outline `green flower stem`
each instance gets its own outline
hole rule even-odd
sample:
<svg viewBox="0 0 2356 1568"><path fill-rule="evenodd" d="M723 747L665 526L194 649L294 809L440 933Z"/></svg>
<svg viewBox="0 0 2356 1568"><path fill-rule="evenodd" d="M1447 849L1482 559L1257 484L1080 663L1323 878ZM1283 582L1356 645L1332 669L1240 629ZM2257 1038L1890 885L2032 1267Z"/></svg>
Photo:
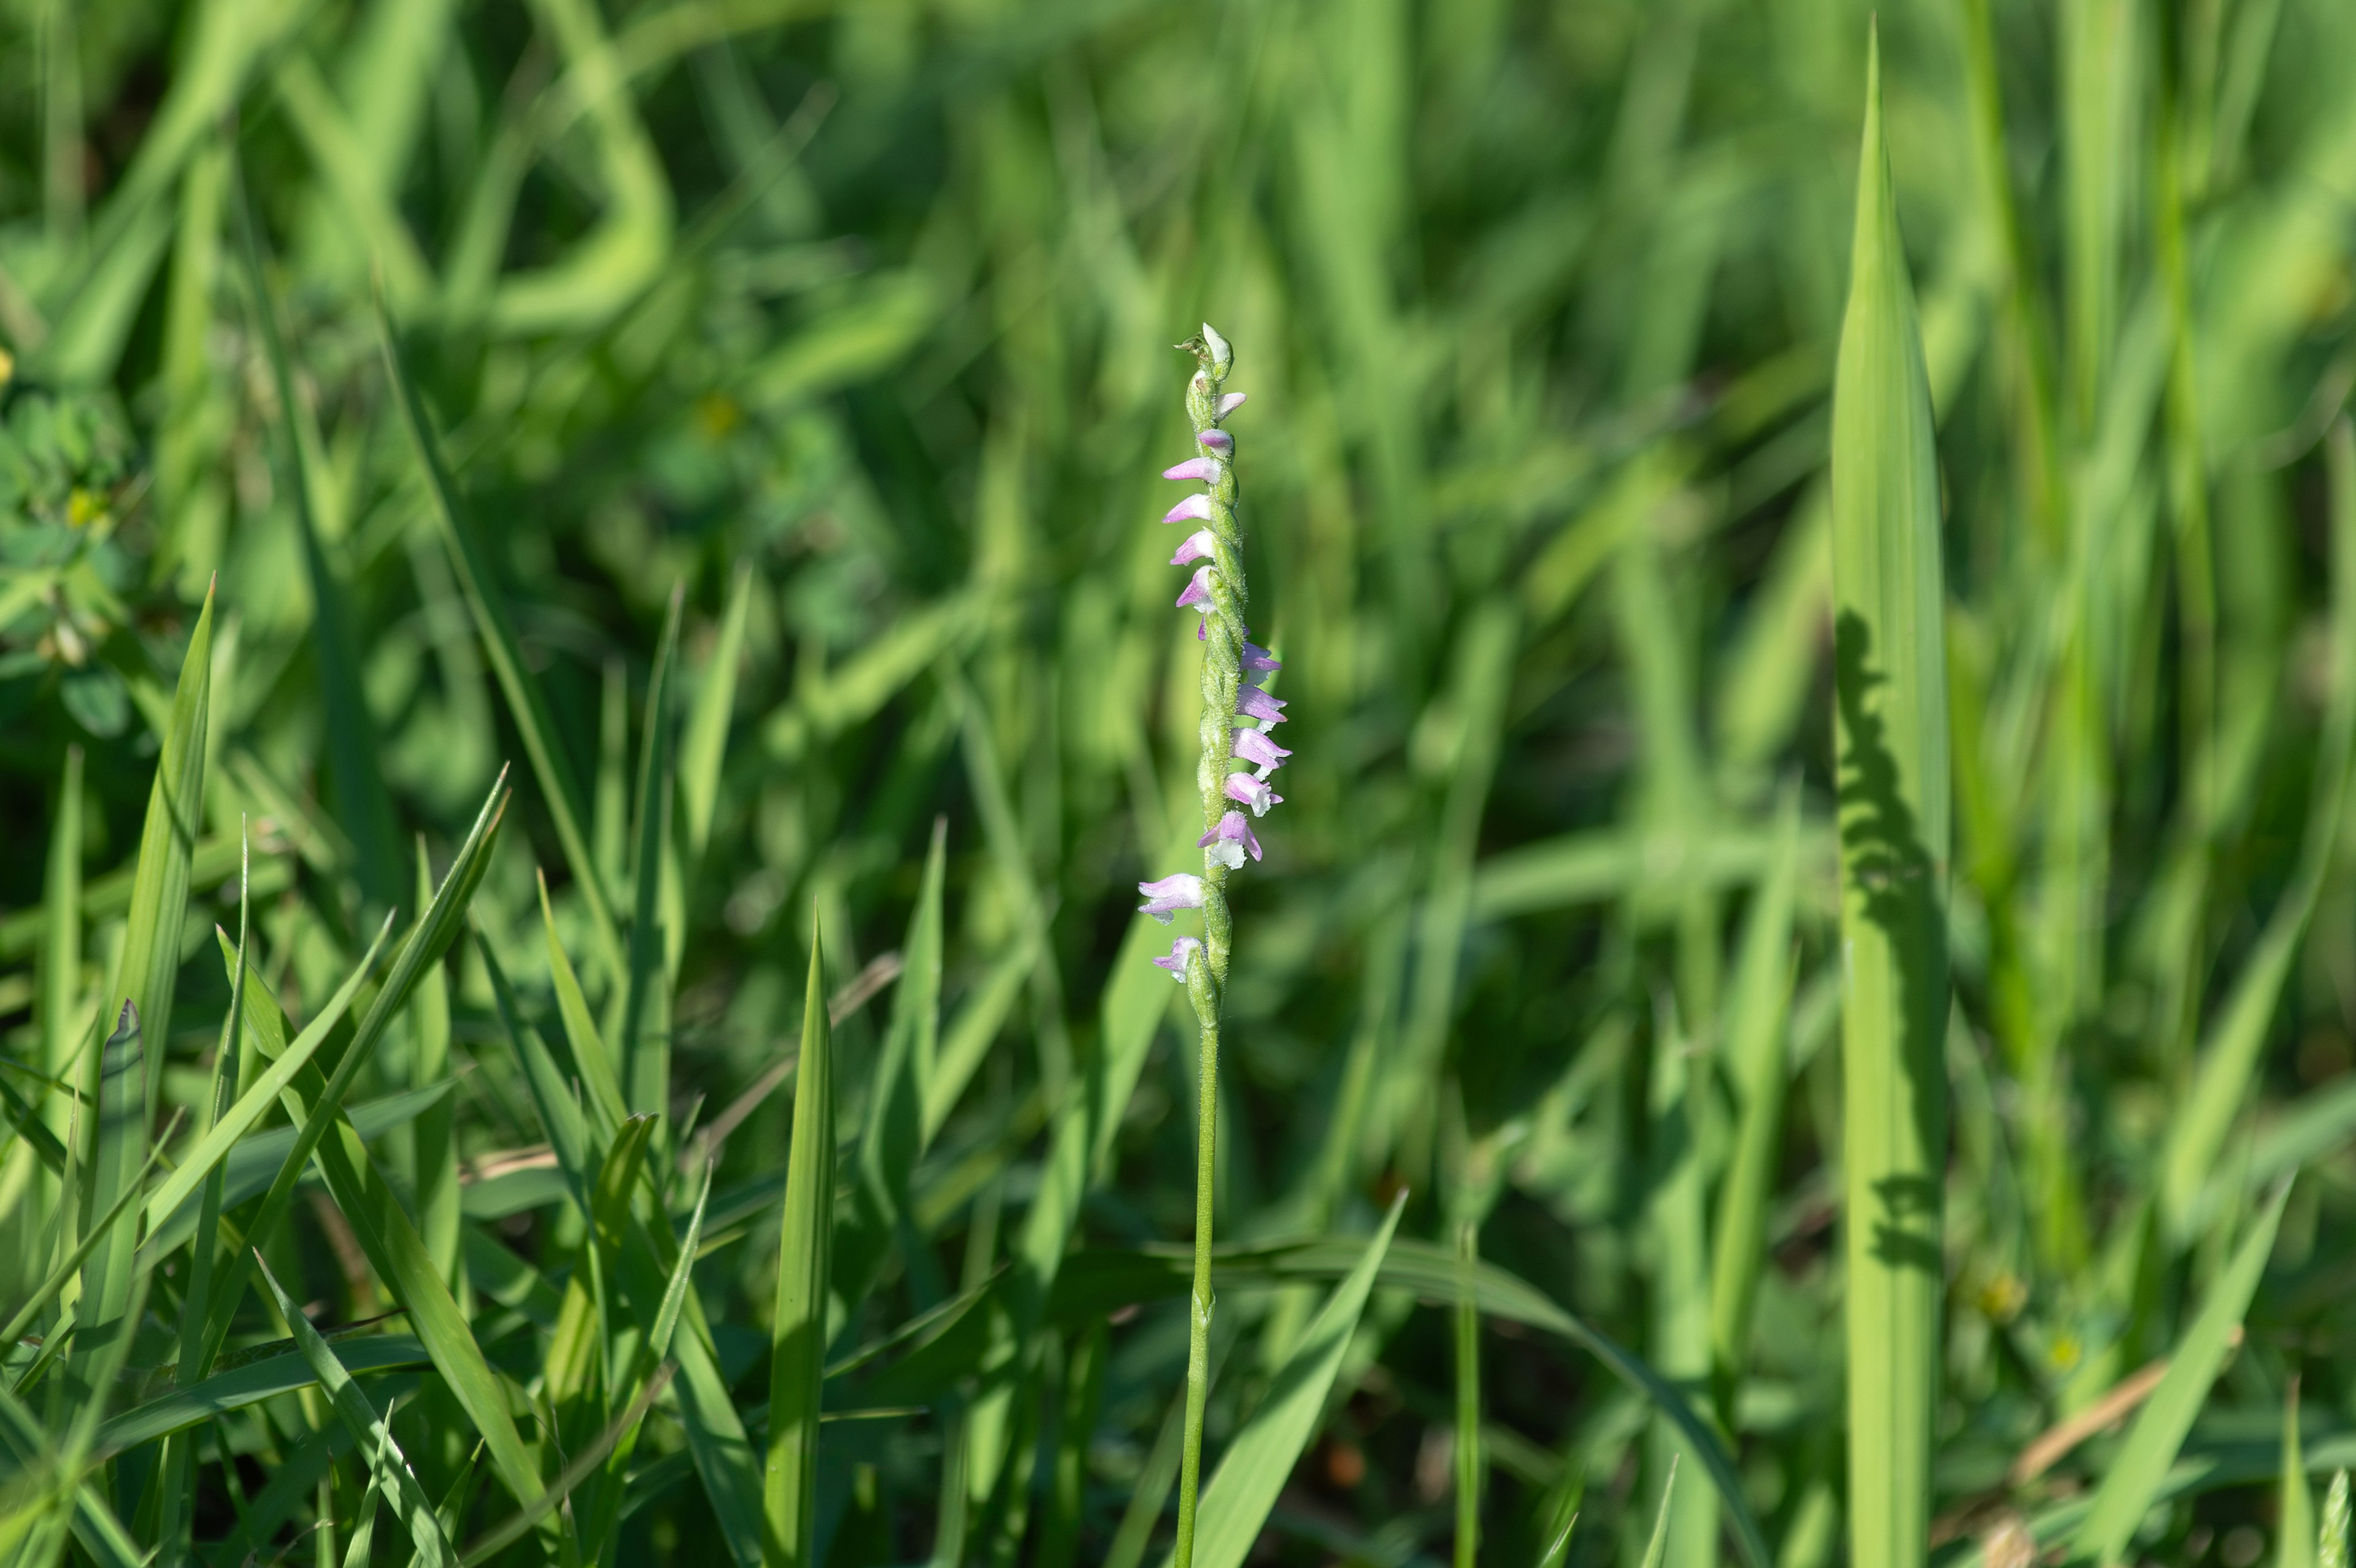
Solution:
<svg viewBox="0 0 2356 1568"><path fill-rule="evenodd" d="M1187 968L1186 986L1199 1025L1197 1154L1194 1248L1185 1413L1173 1568L1192 1568L1203 1435L1209 1384L1209 1333L1214 1300L1211 1282L1220 1013L1233 932L1224 889L1229 868L1206 853L1203 869L1205 945ZM1213 542L1210 612L1205 616L1198 781L1205 832L1216 827L1228 806L1223 790L1233 762L1233 731L1241 679L1247 597L1235 507L1237 490L1231 446L1215 482L1207 486ZM1187 411L1197 436L1217 426L1219 392L1231 361L1224 342L1199 336L1182 346L1195 354L1202 367L1188 383Z"/></svg>

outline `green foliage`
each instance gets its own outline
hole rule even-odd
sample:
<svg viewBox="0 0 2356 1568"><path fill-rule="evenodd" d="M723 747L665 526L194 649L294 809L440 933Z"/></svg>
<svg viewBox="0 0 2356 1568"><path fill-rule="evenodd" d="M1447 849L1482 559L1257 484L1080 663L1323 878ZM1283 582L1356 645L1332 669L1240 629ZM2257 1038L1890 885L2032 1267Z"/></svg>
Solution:
<svg viewBox="0 0 2356 1568"><path fill-rule="evenodd" d="M1140 1568L1170 1553L1185 1449L1193 1242L1207 1235L1201 1560L1782 1568L2065 1555L2175 1563L2345 1563L2356 1353L2339 1327L2356 1224L2356 869L2347 774L2356 735L2356 328L2343 196L2356 180L2356 13L2337 0L1975 0L1871 13L1865 1L837 0L23 0L0 24L0 1563L391 1563ZM1234 339L1235 558L1290 707L1264 860L1233 879L1215 1091L1131 888L1198 859L1202 664L1153 475L1193 454L1182 339L1207 316Z"/></svg>

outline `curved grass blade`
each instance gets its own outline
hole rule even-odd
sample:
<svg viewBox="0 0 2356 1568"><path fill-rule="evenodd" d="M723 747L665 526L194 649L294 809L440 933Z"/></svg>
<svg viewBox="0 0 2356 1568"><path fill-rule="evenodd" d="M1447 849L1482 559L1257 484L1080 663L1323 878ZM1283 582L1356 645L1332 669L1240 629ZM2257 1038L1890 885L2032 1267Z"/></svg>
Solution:
<svg viewBox="0 0 2356 1568"><path fill-rule="evenodd" d="M415 1546L418 1562L429 1568L455 1568L455 1555L444 1534L434 1508L390 1432L388 1416L380 1416L330 1348L285 1294L257 1251L252 1256L261 1276L289 1327L299 1352L330 1399L336 1412L368 1457L370 1472Z"/></svg>
<svg viewBox="0 0 2356 1568"><path fill-rule="evenodd" d="M1254 1414L1231 1441L1201 1496L1194 1549L1197 1568L1241 1568L1281 1489L1322 1423L1327 1400L1405 1205L1402 1192L1358 1261L1310 1322Z"/></svg>
<svg viewBox="0 0 2356 1568"><path fill-rule="evenodd" d="M1949 1008L1944 916L1949 807L1939 487L1929 388L1884 142L1878 37L1869 51L1848 303L1843 324L1834 392L1831 473L1844 993L1844 1152L1850 1541L1856 1568L1920 1568L1929 1547L1933 1417L1938 1372L1944 1118L1944 1040Z"/></svg>
<svg viewBox="0 0 2356 1568"><path fill-rule="evenodd" d="M469 1544L459 1561L466 1568L479 1568L534 1527L601 1467L624 1435L635 1430L644 1415L669 1385L677 1366L664 1362L627 1408L588 1446L573 1458L536 1500Z"/></svg>
<svg viewBox="0 0 2356 1568"><path fill-rule="evenodd" d="M150 1400L108 1419L98 1431L97 1448L102 1454L117 1453L194 1427L214 1417L308 1386L317 1381L315 1372L289 1340L261 1348L266 1353ZM359 1328L325 1336L342 1365L355 1375L402 1371L428 1368L432 1362L422 1341L412 1335L379 1335Z"/></svg>
<svg viewBox="0 0 2356 1568"><path fill-rule="evenodd" d="M776 1311L773 1321L770 1423L764 1485L765 1560L786 1568L816 1568L817 1459L824 1363L832 1232L835 1155L831 1031L820 940L814 926L782 1219Z"/></svg>
<svg viewBox="0 0 2356 1568"><path fill-rule="evenodd" d="M2286 1180L2276 1188L2228 1266L2210 1288L2195 1318L2170 1356L2167 1374L2137 1415L2094 1497L2091 1509L2072 1538L2073 1549L2103 1568L2123 1562L2133 1533L2158 1495L2227 1357L2269 1258L2291 1184Z"/></svg>
<svg viewBox="0 0 2356 1568"><path fill-rule="evenodd" d="M1483 1313L1560 1337L1589 1351L1643 1395L1676 1427L1687 1451L1708 1470L1750 1568L1771 1568L1775 1560L1722 1443L1678 1388L1636 1355L1527 1282L1490 1262L1475 1264L1470 1279ZM1191 1252L1183 1247L1156 1245L1126 1251L1082 1251L1064 1260L1046 1320L1066 1328L1133 1303L1183 1297L1191 1286ZM1219 1249L1214 1255L1214 1282L1216 1289L1270 1288L1344 1277L1358 1259L1359 1244L1346 1237ZM1381 1264L1379 1285L1410 1292L1427 1302L1451 1303L1463 1287L1463 1267L1450 1250L1409 1238L1394 1240Z"/></svg>

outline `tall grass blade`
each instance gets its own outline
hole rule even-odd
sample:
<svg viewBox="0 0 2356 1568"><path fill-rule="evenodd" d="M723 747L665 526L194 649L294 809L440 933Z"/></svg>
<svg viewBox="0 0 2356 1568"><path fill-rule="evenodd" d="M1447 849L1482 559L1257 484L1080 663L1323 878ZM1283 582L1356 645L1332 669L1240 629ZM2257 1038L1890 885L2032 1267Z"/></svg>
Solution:
<svg viewBox="0 0 2356 1568"><path fill-rule="evenodd" d="M77 1195L83 1231L135 1185L161 1084L161 1074L149 1072L144 1040L152 1036L160 1051L167 1038L180 956L179 939L188 895L191 855L200 826L212 666L213 595L209 589L189 640L149 795L123 948L117 964L119 1005L109 996L101 1014L113 1019L112 1033L87 1061L82 1083L92 1106L81 1191ZM88 1373L129 1299L136 1228L109 1228L86 1263L77 1315L80 1327L69 1364L79 1378Z"/></svg>
<svg viewBox="0 0 2356 1568"><path fill-rule="evenodd" d="M670 697L669 688L683 608L683 592L673 588L647 693L632 832L631 877L633 902L627 953L629 966L618 1041L621 1076L633 1113L667 1116L669 1073L669 1001L661 891L665 860L671 840L672 792Z"/></svg>
<svg viewBox="0 0 2356 1568"><path fill-rule="evenodd" d="M764 1488L764 1563L771 1568L817 1568L818 1457L834 1205L835 1161L832 1042L821 944L814 923L782 1219L776 1312L773 1319L770 1415Z"/></svg>
<svg viewBox="0 0 2356 1568"><path fill-rule="evenodd" d="M2286 1180L2270 1196L2225 1270L2211 1285L2193 1320L2179 1340L2161 1382L2138 1413L2094 1499L2091 1509L2072 1538L2072 1548L2103 1568L2123 1562L2132 1536L2159 1491L2232 1348L2270 1256L2291 1185Z"/></svg>
<svg viewBox="0 0 2356 1568"><path fill-rule="evenodd" d="M263 1281L291 1332L299 1351L367 1458L372 1477L415 1546L416 1561L428 1568L455 1568L455 1555L443 1532L434 1508L391 1435L387 1418L378 1413L327 1344L284 1291L257 1253L255 1262Z"/></svg>
<svg viewBox="0 0 2356 1568"><path fill-rule="evenodd" d="M1843 1157L1846 1232L1850 1538L1858 1568L1920 1568L1928 1549L1932 1424L1937 1382L1943 1278L1940 1186L1945 1161L1944 1038L1949 1003L1944 924L1948 806L1939 489L1928 385L1883 139L1878 38L1870 47L1849 291L1835 382L1831 472L1836 628L1836 687L1845 962Z"/></svg>
<svg viewBox="0 0 2356 1568"><path fill-rule="evenodd" d="M1317 1433L1331 1392L1404 1207L1402 1192L1352 1271L1334 1289L1311 1321L1252 1416L1231 1440L1202 1494L1194 1548L1197 1568L1241 1568L1299 1458Z"/></svg>
<svg viewBox="0 0 2356 1568"><path fill-rule="evenodd" d="M446 1098L420 1112L410 1131L416 1212L421 1236L444 1281L456 1290L460 1260L461 1199L455 1136L455 1104ZM445 960L428 966L420 976L412 1003L411 1082L419 1092L446 1082L452 1071L450 982ZM417 846L415 885L418 909L430 908L432 899L431 869L422 839Z"/></svg>
<svg viewBox="0 0 2356 1568"><path fill-rule="evenodd" d="M2299 1423L2299 1383L2294 1377L2286 1390L2282 1434L2282 1463L2279 1485L2276 1568L2317 1568L2316 1547L2319 1539L2315 1502L2306 1472Z"/></svg>
<svg viewBox="0 0 2356 1568"><path fill-rule="evenodd" d="M2332 581L2329 695L2295 878L2280 898L2237 977L2200 1054L2190 1091L2179 1102L2168 1131L2159 1174L2163 1212L2172 1237L2179 1245L2189 1241L2201 1221L2200 1200L2216 1168L2229 1131L2246 1100L2273 1019L2324 887L2340 835L2352 752L2356 754L2356 432L2344 417L2334 423L2327 438Z"/></svg>

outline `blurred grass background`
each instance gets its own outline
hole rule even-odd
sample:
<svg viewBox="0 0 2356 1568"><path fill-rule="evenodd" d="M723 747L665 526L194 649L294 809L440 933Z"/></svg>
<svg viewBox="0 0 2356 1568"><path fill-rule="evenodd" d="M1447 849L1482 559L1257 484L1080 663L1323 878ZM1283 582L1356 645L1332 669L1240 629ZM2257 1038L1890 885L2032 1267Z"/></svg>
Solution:
<svg viewBox="0 0 2356 1568"><path fill-rule="evenodd" d="M1014 1247L1043 1173L1044 1128L1105 1047L1131 886L1162 872L1187 816L1194 728L1192 630L1151 521L1187 450L1174 342L1211 318L1237 346L1234 421L1258 626L1285 657L1289 804L1237 886L1220 1232L1241 1242L1373 1230L1390 1195L1413 1190L1402 1232L1481 1250L1635 1349L1709 1412L1784 1568L1819 1568L1840 1549L1837 1011L1825 489L1832 357L1847 279L1866 12L1837 0L11 0L0 50L0 1075L63 1133L69 1078L97 1016L175 678L208 581L219 581L204 837L162 1053L167 1104L195 1104L230 994L203 931L234 920L237 831L252 831L260 967L299 1019L444 862L509 761L519 789L473 917L526 1000L552 1017L548 947L534 929L545 867L556 925L584 973L642 861L647 696L676 592L676 877L668 1050L673 1124L709 1125L792 1048L814 933L834 993L903 941L937 816L947 818L946 1094L877 1331ZM2147 1520L2141 1551L2249 1568L2272 1530L2285 1392L2303 1379L2307 1462L2356 1456L2356 1350L2336 1308L2351 1284L2356 904L2342 839L2351 595L2334 520L2356 517L2345 439L2332 434L2356 373L2356 12L2332 0L1970 0L1890 8L1880 18L1891 166L1923 325L1944 464L1956 837L1954 1147L1934 1532L1962 1549L2019 1511L2047 1535L2109 1461L2104 1438L2015 1465L2174 1342L2269 1182L2304 1165L2246 1335L2187 1453L2201 1473ZM1344 1372L1345 1396L1279 1505L1273 1551L1386 1566L1446 1556L1456 1517L1454 1332L1447 1317L1379 1287ZM1641 1555L1678 1439L1597 1362L1493 1321L1483 1352L1485 1551L1533 1559L1582 1483L1575 1561ZM1084 1430L1079 1339L1039 1328L1019 1400L1038 1460L974 1495L966 1556L1117 1560L1184 1356L1174 1303L1124 1320ZM454 966L455 1141L471 1221L552 1268L581 1246L478 955ZM948 1406L830 1428L824 1536L837 1565L922 1562L950 1509ZM1184 1240L1191 1221L1191 1029L1157 1037L1074 1230L1098 1248ZM578 798L560 811L445 548L380 352L374 288L437 426L485 569ZM697 1272L724 1361L756 1400L776 1221ZM1236 1331L1212 1416L1216 1444L1251 1407L1313 1293L1224 1296ZM296 1299L356 1321L384 1307L332 1224L300 1208L272 1257ZM622 1553L677 1560L719 1549L693 1484L673 1486L629 1520ZM716 1189L774 1199L790 1096L764 1101L724 1145ZM82 942L59 980L41 912L61 816L78 821ZM39 1234L52 1180L20 1137L0 1162L9 1234ZM883 1029L857 1010L841 1022L840 1125L860 1126ZM1689 1568L1719 1555L1718 1509L1688 1472L1669 1555ZM47 1253L0 1245L0 1302L46 1273ZM290 362L275 378L262 327L275 319Z"/></svg>

